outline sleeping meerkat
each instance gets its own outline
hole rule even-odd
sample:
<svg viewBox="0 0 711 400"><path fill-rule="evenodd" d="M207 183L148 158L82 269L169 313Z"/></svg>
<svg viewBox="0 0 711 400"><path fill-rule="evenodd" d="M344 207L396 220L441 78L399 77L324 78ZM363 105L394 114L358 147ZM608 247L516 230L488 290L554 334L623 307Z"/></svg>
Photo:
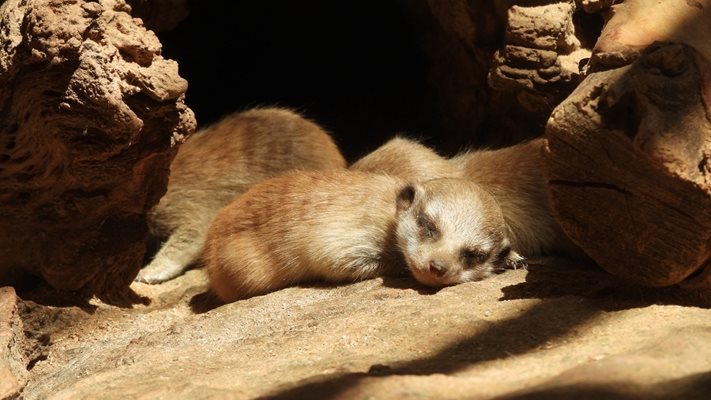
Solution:
<svg viewBox="0 0 711 400"><path fill-rule="evenodd" d="M483 186L497 199L509 229L509 234L517 250L527 257L557 254L575 257L584 257L584 253L567 237L554 217L550 203L542 163L544 139L540 138L511 146L493 150L472 150L453 157L450 161L459 171L459 176L469 179Z"/></svg>
<svg viewBox="0 0 711 400"><path fill-rule="evenodd" d="M512 250L506 235L503 219L494 200L488 193L469 181L450 179L434 180L419 184L410 184L400 178L350 171L303 172L299 171L272 178L256 185L218 212L209 231L201 259L208 274L212 291L223 301L228 302L274 291L289 286L311 281L347 282L410 270L418 281L429 286L443 286L482 279L507 264L512 265L521 262L522 258Z"/></svg>
<svg viewBox="0 0 711 400"><path fill-rule="evenodd" d="M332 139L323 129L290 110L275 108L258 108L230 115L213 125L194 134L181 146L171 166L167 192L149 214L148 221L152 235L166 240L152 261L138 273L137 281L149 283L160 283L174 278L184 272L196 259L204 242L210 223L219 209L259 181L292 170L345 169L346 162Z"/></svg>
<svg viewBox="0 0 711 400"><path fill-rule="evenodd" d="M541 164L543 139L539 139L505 148L494 150L474 150L462 153L450 159L443 158L429 148L415 141L404 138L395 138L353 164L350 169L398 176L407 180L422 181L435 178L448 177L467 179L474 182L487 191L495 198L499 206L508 230L507 234L515 250L525 257L533 257L545 254L561 254L580 258L584 254L567 238L554 218L550 206Z"/></svg>
<svg viewBox="0 0 711 400"><path fill-rule="evenodd" d="M354 170L392 175L411 181L419 182L437 178L456 177L458 170L445 159L430 148L414 140L402 137L395 137L351 165L349 169Z"/></svg>

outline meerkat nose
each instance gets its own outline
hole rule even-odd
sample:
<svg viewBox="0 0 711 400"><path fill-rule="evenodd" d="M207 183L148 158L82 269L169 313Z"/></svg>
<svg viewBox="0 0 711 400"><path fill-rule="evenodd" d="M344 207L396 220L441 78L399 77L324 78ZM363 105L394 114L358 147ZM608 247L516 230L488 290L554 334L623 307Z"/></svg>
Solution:
<svg viewBox="0 0 711 400"><path fill-rule="evenodd" d="M446 274L447 270L445 263L441 261L435 260L431 260L429 264L429 272L438 277L442 277Z"/></svg>

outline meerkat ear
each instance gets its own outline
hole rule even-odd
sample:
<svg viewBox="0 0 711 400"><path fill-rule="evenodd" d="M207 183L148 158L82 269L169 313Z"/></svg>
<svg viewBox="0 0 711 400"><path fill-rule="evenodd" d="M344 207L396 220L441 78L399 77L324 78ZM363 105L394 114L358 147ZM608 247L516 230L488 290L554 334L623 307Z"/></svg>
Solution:
<svg viewBox="0 0 711 400"><path fill-rule="evenodd" d="M406 210L410 208L414 202L418 192L422 190L418 185L412 184L408 184L403 188L401 189L397 196L396 205L398 211Z"/></svg>

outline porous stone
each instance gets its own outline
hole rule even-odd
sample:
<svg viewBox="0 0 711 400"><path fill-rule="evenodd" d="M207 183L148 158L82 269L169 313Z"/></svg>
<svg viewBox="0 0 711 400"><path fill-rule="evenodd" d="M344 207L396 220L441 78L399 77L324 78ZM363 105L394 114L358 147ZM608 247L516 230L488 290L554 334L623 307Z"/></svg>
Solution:
<svg viewBox="0 0 711 400"><path fill-rule="evenodd" d="M0 6L0 227L0 278L9 280L16 271L28 271L41 277L56 288L121 299L140 267L145 249L144 240L147 233L145 215L165 191L169 165L176 147L195 127L194 114L183 104L188 82L179 77L177 64L162 57L160 43L154 34L144 28L140 20L130 15L130 7L122 0L80 1L41 0L8 0Z"/></svg>
<svg viewBox="0 0 711 400"><path fill-rule="evenodd" d="M141 18L146 27L156 32L167 31L175 29L179 23L189 16L189 7L186 0L126 0L132 9L132 15Z"/></svg>
<svg viewBox="0 0 711 400"><path fill-rule="evenodd" d="M590 57L590 49L584 47L578 39L573 18L577 8L573 0L550 2L546 4L520 2L509 6L506 14L507 22L504 46L494 54L492 66L489 73L489 82L493 91L498 94L499 101L508 104L500 108L516 116L519 122L512 124L512 129L532 129L540 128L541 132L550 113L575 87L582 79L580 68L581 61ZM529 122L521 125L520 120ZM508 101L500 100L508 97ZM516 127L517 124L526 128Z"/></svg>

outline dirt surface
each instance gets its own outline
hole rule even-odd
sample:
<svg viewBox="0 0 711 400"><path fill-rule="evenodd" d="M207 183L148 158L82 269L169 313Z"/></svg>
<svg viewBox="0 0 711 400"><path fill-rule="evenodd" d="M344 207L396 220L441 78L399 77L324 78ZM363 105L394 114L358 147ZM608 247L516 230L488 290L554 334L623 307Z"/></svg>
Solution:
<svg viewBox="0 0 711 400"><path fill-rule="evenodd" d="M195 269L174 281L155 286L136 283L131 288L151 299L151 304L130 309L109 306L95 300L83 305L61 305L55 293L40 290L22 294L19 307L28 340L36 344L29 381L22 394L24 399L229 398L402 398L406 399L493 398L705 398L711 391L711 299L700 294L632 288L616 283L594 268L574 266L562 261L548 260L545 265L535 264L527 270L510 271L487 280L431 291L422 289L411 279L375 279L348 285L291 288L219 307L207 296L204 272Z"/></svg>

